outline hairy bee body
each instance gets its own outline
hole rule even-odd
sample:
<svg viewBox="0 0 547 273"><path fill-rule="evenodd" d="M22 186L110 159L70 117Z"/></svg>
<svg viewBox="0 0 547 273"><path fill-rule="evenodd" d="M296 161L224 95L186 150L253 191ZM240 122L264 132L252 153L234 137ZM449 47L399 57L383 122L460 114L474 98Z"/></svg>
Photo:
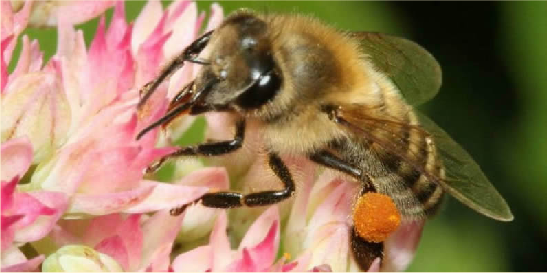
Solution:
<svg viewBox="0 0 547 273"><path fill-rule="evenodd" d="M412 107L431 99L438 91L441 84L441 69L433 56L420 46L405 39L369 32L341 32L310 17L294 14L259 14L244 9L229 15L218 28L205 34L190 45L164 69L158 78L145 85L139 107L143 106L160 83L186 62L192 62L204 65L194 80L176 95L164 116L138 133L138 139L157 126L169 124L176 116L186 113L196 115L207 112L229 111L235 118L235 134L233 140L225 140L184 147L164 157L147 171L153 171L167 159L180 156L221 156L240 149L244 143L246 127L260 131L271 170L284 185L283 189L244 193L232 191L206 193L196 201L208 207L223 208L262 206L278 203L291 197L296 190L295 181L279 155L292 155L303 156L322 166L342 172L362 183L362 193L375 192L389 196L405 220L421 219L436 213L445 191L478 212L497 220L510 221L513 216L506 202L491 184L471 156L430 120L420 114ZM377 257L383 257L383 242L362 237L353 226L350 236L353 254L362 270L367 270ZM179 215L187 205L171 212Z"/></svg>
<svg viewBox="0 0 547 273"><path fill-rule="evenodd" d="M419 125L411 106L408 106L390 80L375 69L373 65L361 51L358 43L343 33L318 22L313 18L297 15L271 15L261 19L269 24L266 37L271 43L271 51L276 59L284 81L282 88L272 102L248 112L243 109L242 114L246 115L250 122L255 119L262 124L264 139L268 150L283 154L310 154L317 150L328 149L334 152L347 162L350 162L362 170L378 192L391 196L402 214L414 218L419 218L433 213L437 208L443 192L441 187L429 179L417 169L396 156L384 153L375 147L375 142L356 134L331 121L327 115L322 113L321 108L325 105L351 104L370 116L381 118L387 116L415 125ZM380 138L390 138L392 134L403 135L408 140L405 144L408 153L416 153L416 163L431 171L440 175L443 166L436 158L435 146L431 139L427 140L405 128L401 128L398 132L384 132L380 129L370 128L371 133ZM226 20L226 24L238 17Z"/></svg>

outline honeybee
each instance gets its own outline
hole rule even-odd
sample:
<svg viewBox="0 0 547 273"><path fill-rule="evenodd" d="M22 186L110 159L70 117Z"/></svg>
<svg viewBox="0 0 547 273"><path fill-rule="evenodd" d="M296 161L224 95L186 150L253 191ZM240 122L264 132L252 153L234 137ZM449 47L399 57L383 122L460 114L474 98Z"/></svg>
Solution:
<svg viewBox="0 0 547 273"><path fill-rule="evenodd" d="M243 206L260 206L274 204L291 197L295 191L295 183L280 155L303 155L318 164L344 173L361 182L364 192L376 192L390 196L404 219L422 219L435 213L445 192L476 211L496 220L511 221L513 216L507 204L466 151L430 120L416 111L414 107L434 97L441 86L441 69L434 57L417 44L405 39L372 32L342 32L311 18L295 14L261 14L244 9L229 15L218 28L206 33L195 41L163 69L160 75L141 90L143 95L137 107L142 108L159 84L186 62L197 63L203 66L196 78L176 95L164 116L140 132L137 139L156 127L168 124L176 117L182 114L196 115L213 111L227 111L237 116L235 137L230 140L184 147L165 157L149 168L152 172L167 159L180 156L217 156L237 151L244 142L246 124L252 122L259 125L262 134L270 168L283 183L284 189L243 194L238 192L217 192L204 194L199 200L202 205L215 208L231 208ZM383 244L365 241L352 231L351 237L354 256L362 269L368 269L374 257L382 256Z"/></svg>

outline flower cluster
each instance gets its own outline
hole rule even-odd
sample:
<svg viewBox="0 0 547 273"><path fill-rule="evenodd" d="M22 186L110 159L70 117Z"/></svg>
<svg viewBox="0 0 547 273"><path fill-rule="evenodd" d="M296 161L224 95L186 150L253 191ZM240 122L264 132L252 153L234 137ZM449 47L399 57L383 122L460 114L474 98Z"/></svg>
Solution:
<svg viewBox="0 0 547 273"><path fill-rule="evenodd" d="M169 209L191 202L210 190L239 189L245 191L264 189L279 181L263 167L265 158L260 152L260 135L249 127L244 149L225 157L204 163L195 159L176 162L174 177L168 182L160 182L142 174L147 166L176 149L173 145L157 149L158 142L165 144L180 136L194 121L189 117L178 119L165 139L157 129L138 140L134 139L139 130L166 112L169 99L194 77L199 68L190 64L175 73L154 95L145 111L136 113L140 87L158 75L161 67L195 39L201 31L214 29L223 19L223 9L214 3L205 27L205 12L198 15L196 2L176 1L164 9L159 1L149 0L133 24L126 21L123 2L100 1L48 2L25 2L19 6L2 0L1 51L1 182L1 271L111 271L291 271L358 270L352 257L349 241L352 201L358 190L358 184L335 172L325 171L318 177L314 165L302 158L284 158L298 182L296 197L281 204L264 208L245 208L226 211L194 205L178 216L170 216ZM410 261L420 235L423 223L405 223L387 240L384 261L376 260L370 270L403 270ZM59 39L56 54L45 64L38 43L20 35L28 25L57 27ZM218 139L231 137L232 118L229 114L207 114L207 136ZM87 49L82 31L73 26L99 15L113 6L114 14L108 28L101 16L95 36ZM9 74L8 69L17 40L22 40L22 49L14 70Z"/></svg>

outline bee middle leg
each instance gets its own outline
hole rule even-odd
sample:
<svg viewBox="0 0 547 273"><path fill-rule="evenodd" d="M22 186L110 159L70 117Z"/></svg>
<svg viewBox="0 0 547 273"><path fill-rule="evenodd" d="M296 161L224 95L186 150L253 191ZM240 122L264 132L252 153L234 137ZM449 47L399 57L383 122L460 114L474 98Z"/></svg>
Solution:
<svg viewBox="0 0 547 273"><path fill-rule="evenodd" d="M269 166L278 178L283 182L284 186L282 190L263 191L254 193L244 194L237 192L219 192L207 193L193 202L171 210L171 215L180 215L190 204L200 203L206 207L217 208L233 208L245 206L251 207L269 205L278 203L292 196L295 191L295 184L289 170L278 155L274 153L269 153Z"/></svg>

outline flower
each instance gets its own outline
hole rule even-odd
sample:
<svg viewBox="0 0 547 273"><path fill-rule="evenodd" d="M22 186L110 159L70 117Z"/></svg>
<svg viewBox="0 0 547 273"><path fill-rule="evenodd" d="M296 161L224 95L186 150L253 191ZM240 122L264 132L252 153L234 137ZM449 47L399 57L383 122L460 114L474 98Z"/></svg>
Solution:
<svg viewBox="0 0 547 273"><path fill-rule="evenodd" d="M143 178L142 170L159 158L173 151L174 147L156 148L157 132L152 133L136 142L135 135L146 124L162 115L167 106L167 94L174 94L180 86L189 81L193 68L190 64L183 72L172 77L170 86L162 86L154 99L160 104L152 111L137 118L136 107L139 87L156 76L162 65L197 36L205 14L198 17L196 4L188 1L177 1L164 11L159 1L150 1L133 25L125 21L124 2L116 2L111 24L107 29L103 15L90 47L86 48L82 31L74 29L73 25L102 13L111 3L88 1L69 3L33 3L28 0L16 14L8 1L2 1L2 30L1 71L2 81L1 112L3 118L1 130L2 152L2 269L35 269L44 258L44 254L59 253L59 248L72 243L90 246L113 257L124 269L151 268L159 270L167 267L153 267L159 261L168 265L170 249L178 230L165 239L142 234L142 242L133 242L120 234L108 236L108 228L98 229L104 238L98 245L81 234L73 233L69 227L107 218L118 217L133 219L131 228L144 228L146 222L139 222L141 213L153 213L189 203L209 190L210 186L225 188L228 183L227 173L221 168L204 168L179 181L164 183ZM57 25L59 36L57 53L44 66L38 42L22 37L23 47L14 71L9 75L7 69L17 38L28 24ZM19 247L29 242L42 255L28 260ZM213 5L213 11L217 14L209 22L208 28L213 28L223 16L219 5ZM53 5L49 13L41 13L40 5ZM192 28L175 28L177 24L192 25ZM196 224L186 221L187 230ZM141 265L135 262L148 260L149 264Z"/></svg>
<svg viewBox="0 0 547 273"><path fill-rule="evenodd" d="M229 211L207 208L198 203L187 208L181 215L171 216L168 210L191 202L208 191L229 190L251 191L268 190L281 181L268 170L260 134L253 124L249 124L243 149L221 158L176 161L172 177L163 182L154 175L143 176L142 171L153 162L178 148L172 146L194 122L194 117L177 118L163 131L155 130L135 141L136 133L164 114L171 98L196 75L199 67L189 63L173 74L154 94L140 113L136 111L140 88L159 74L161 67L197 37L205 18L204 12L198 16L196 2L174 1L165 11L159 1L149 0L133 24L125 21L124 2L99 2L89 1L65 3L27 1L16 9L6 1L2 2L1 74L2 208L2 270L19 271L43 270L152 271L341 271L360 269L352 254L350 239L352 228L352 206L359 191L358 182L333 171L325 171L317 177L318 170L308 159L294 156L282 156L297 183L297 196L277 205L260 208L242 208ZM384 254L365 266L370 270L403 270L411 260L421 233L423 222L404 222L384 243ZM17 38L28 24L39 26L56 26L59 34L57 53L44 65L38 42L23 36L21 54L13 72L9 75L7 69ZM215 139L231 138L234 117L229 114L211 113L206 115L207 123L206 136ZM75 30L73 25L100 14L113 4L114 14L108 28L102 15L95 36L87 49L81 30ZM222 21L223 10L214 3L205 31L213 29ZM31 255L24 246L29 246L39 255ZM43 5L53 5L44 13Z"/></svg>

